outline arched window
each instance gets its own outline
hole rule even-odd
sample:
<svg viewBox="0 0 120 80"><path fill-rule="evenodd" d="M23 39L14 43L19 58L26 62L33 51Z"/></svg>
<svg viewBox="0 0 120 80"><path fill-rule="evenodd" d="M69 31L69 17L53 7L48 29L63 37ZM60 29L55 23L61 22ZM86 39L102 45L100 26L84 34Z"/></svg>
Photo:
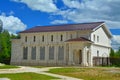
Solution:
<svg viewBox="0 0 120 80"><path fill-rule="evenodd" d="M64 60L64 46L59 46L58 51L58 60Z"/></svg>
<svg viewBox="0 0 120 80"><path fill-rule="evenodd" d="M70 38L72 39L72 34L70 34Z"/></svg>
<svg viewBox="0 0 120 80"><path fill-rule="evenodd" d="M27 60L28 52L28 47L23 47L23 59L26 60Z"/></svg>
<svg viewBox="0 0 120 80"><path fill-rule="evenodd" d="M53 35L51 35L51 41L53 41Z"/></svg>
<svg viewBox="0 0 120 80"><path fill-rule="evenodd" d="M40 60L45 60L45 47L40 47Z"/></svg>
<svg viewBox="0 0 120 80"><path fill-rule="evenodd" d="M35 35L33 40L35 43L36 38Z"/></svg>
<svg viewBox="0 0 120 80"><path fill-rule="evenodd" d="M25 38L25 42L27 42L27 35Z"/></svg>
<svg viewBox="0 0 120 80"><path fill-rule="evenodd" d="M49 48L49 60L54 60L54 46L50 47Z"/></svg>
<svg viewBox="0 0 120 80"><path fill-rule="evenodd" d="M44 42L44 34L42 37L42 42Z"/></svg>
<svg viewBox="0 0 120 80"><path fill-rule="evenodd" d="M63 35L59 36L62 38L59 40L63 41Z"/></svg>
<svg viewBox="0 0 120 80"><path fill-rule="evenodd" d="M34 60L36 59L36 47L32 47L31 52L31 59Z"/></svg>
<svg viewBox="0 0 120 80"><path fill-rule="evenodd" d="M99 42L99 36L97 36L97 42Z"/></svg>
<svg viewBox="0 0 120 80"><path fill-rule="evenodd" d="M97 49L97 57L99 57L99 51Z"/></svg>
<svg viewBox="0 0 120 80"><path fill-rule="evenodd" d="M93 35L93 39L95 42L95 35Z"/></svg>

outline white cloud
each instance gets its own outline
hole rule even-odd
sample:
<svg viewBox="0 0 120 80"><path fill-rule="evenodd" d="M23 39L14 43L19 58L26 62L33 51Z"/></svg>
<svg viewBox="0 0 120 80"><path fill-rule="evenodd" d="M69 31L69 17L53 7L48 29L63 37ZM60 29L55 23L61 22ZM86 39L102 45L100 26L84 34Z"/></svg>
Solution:
<svg viewBox="0 0 120 80"><path fill-rule="evenodd" d="M120 5L120 0L80 0L82 1L78 0L62 0L65 6L66 5L68 7L70 7L62 11L59 11L53 15L60 15L66 20L70 20L77 23L88 22L101 21L105 21L107 23L108 27L112 29L113 28L120 28L120 10L119 10L120 8L119 3Z"/></svg>
<svg viewBox="0 0 120 80"><path fill-rule="evenodd" d="M53 13L52 16L54 15L54 16L58 15L62 16L62 17L65 21L69 20L74 22L77 23L88 22L105 21L107 23L108 27L112 29L113 28L120 28L120 9L119 11L120 7L120 0L62 0L63 4L64 4L63 6L59 6L59 8L55 5L57 4L57 0L11 0L13 1L23 3L27 5L27 6L33 10L38 10L43 12L52 13ZM54 20L53 22L50 23L54 24Z"/></svg>
<svg viewBox="0 0 120 80"><path fill-rule="evenodd" d="M0 19L2 20L3 24L3 29L7 29L9 32L14 34L19 31L22 31L26 29L26 25L17 17L11 16L0 15Z"/></svg>
<svg viewBox="0 0 120 80"><path fill-rule="evenodd" d="M120 35L113 35L112 41L112 45L113 49L117 50L118 49L120 48Z"/></svg>
<svg viewBox="0 0 120 80"><path fill-rule="evenodd" d="M120 35L113 35L112 42L113 40L115 44L120 44Z"/></svg>
<svg viewBox="0 0 120 80"><path fill-rule="evenodd" d="M80 8L84 6L78 1L80 0L63 0L63 3L67 6L71 8Z"/></svg>
<svg viewBox="0 0 120 80"><path fill-rule="evenodd" d="M119 30L120 26L120 21L117 21L105 20L107 25L110 29L114 29L118 28Z"/></svg>
<svg viewBox="0 0 120 80"><path fill-rule="evenodd" d="M33 10L38 10L44 12L56 12L58 9L54 3L54 1L52 0L13 0L11 1L20 2L26 4L27 6Z"/></svg>
<svg viewBox="0 0 120 80"><path fill-rule="evenodd" d="M65 24L69 22L66 20L55 20L50 23L52 24Z"/></svg>

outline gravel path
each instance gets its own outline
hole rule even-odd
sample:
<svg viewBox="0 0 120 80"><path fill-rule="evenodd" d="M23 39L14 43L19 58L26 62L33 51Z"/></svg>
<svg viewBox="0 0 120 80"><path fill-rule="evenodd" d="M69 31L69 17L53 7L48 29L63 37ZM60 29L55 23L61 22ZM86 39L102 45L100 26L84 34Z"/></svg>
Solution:
<svg viewBox="0 0 120 80"><path fill-rule="evenodd" d="M48 73L44 71L49 71L49 69L57 68L61 68L59 67L51 67L39 68L35 68L31 67L19 66L22 68L10 69L0 69L0 74L13 73L19 73L28 72L32 72L40 74L42 74L55 77L62 78L59 80L83 80L81 79L75 78L66 76L58 75L59 74ZM7 79L4 79L0 78L0 80L10 80L6 78Z"/></svg>
<svg viewBox="0 0 120 80"><path fill-rule="evenodd" d="M0 80L11 80L8 78L0 78Z"/></svg>

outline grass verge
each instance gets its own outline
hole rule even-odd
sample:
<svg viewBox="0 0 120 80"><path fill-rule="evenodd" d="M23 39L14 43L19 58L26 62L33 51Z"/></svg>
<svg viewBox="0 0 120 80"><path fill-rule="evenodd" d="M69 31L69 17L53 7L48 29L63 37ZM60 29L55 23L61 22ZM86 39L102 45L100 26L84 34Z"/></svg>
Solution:
<svg viewBox="0 0 120 80"><path fill-rule="evenodd" d="M20 68L18 66L6 65L2 65L4 66L0 66L0 69L5 69L16 68Z"/></svg>
<svg viewBox="0 0 120 80"><path fill-rule="evenodd" d="M34 73L30 72L25 72L27 73L23 73L9 74L0 74L0 78L8 78L12 80L46 80L59 79L54 77L53 77L41 74Z"/></svg>
<svg viewBox="0 0 120 80"><path fill-rule="evenodd" d="M86 80L119 80L120 78L120 69L118 68L55 68L57 69L52 69L48 72L62 75L74 77Z"/></svg>

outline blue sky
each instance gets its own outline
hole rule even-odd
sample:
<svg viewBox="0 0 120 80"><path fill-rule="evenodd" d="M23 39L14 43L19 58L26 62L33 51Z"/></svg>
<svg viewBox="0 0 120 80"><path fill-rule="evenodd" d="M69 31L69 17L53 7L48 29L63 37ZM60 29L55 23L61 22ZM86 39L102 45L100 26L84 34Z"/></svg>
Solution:
<svg viewBox="0 0 120 80"><path fill-rule="evenodd" d="M8 29L10 33L14 33L25 30L38 25L42 26L49 25L64 24L79 23L92 22L101 21L105 21L106 24L111 31L113 35L113 39L112 41L116 44L120 44L120 5L120 0L0 0L0 18L3 22L3 27L4 29Z"/></svg>

